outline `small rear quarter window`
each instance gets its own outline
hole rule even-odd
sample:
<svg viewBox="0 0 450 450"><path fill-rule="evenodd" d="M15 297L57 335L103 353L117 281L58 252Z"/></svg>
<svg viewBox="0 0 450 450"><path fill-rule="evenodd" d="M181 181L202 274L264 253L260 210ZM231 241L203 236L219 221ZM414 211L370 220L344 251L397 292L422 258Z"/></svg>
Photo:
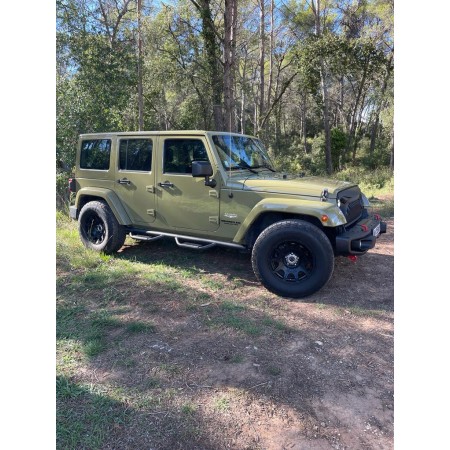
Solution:
<svg viewBox="0 0 450 450"><path fill-rule="evenodd" d="M111 139L93 139L91 140L83 140L81 144L80 165L80 169L108 170L110 166Z"/></svg>

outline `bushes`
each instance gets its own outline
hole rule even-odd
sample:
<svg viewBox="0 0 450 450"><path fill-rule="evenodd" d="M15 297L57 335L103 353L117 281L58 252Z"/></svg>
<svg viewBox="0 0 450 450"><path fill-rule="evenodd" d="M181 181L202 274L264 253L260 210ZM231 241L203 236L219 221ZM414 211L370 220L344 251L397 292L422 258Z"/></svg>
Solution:
<svg viewBox="0 0 450 450"><path fill-rule="evenodd" d="M56 205L57 209L62 210L67 210L69 205L70 198L70 194L68 188L68 181L70 177L70 172L64 172L56 171Z"/></svg>

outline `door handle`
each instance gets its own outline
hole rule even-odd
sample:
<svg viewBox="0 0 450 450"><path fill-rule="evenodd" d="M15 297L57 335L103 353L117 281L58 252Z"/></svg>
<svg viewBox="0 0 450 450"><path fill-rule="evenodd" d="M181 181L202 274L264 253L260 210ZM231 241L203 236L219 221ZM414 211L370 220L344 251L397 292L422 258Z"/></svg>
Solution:
<svg viewBox="0 0 450 450"><path fill-rule="evenodd" d="M160 182L159 181L158 186L163 187L172 187L170 188L174 187L174 184L170 182Z"/></svg>
<svg viewBox="0 0 450 450"><path fill-rule="evenodd" d="M122 179L117 180L117 183L126 185L130 185L131 183L131 181L126 178L122 178Z"/></svg>

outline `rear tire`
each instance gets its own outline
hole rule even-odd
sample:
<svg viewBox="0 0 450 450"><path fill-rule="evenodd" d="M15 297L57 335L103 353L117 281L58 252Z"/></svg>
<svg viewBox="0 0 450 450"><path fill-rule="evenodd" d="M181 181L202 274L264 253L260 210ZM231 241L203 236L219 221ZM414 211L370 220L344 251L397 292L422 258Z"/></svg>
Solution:
<svg viewBox="0 0 450 450"><path fill-rule="evenodd" d="M270 291L280 296L294 298L303 298L316 292L328 282L332 275L334 267L334 252L329 240L322 230L311 223L295 219L277 222L265 229L258 237L252 251L252 266L258 280Z"/></svg>
<svg viewBox="0 0 450 450"><path fill-rule="evenodd" d="M123 246L126 236L126 232L124 227L120 225L108 205L101 201L92 201L84 205L80 212L79 219L79 232L81 240L85 247L108 254L115 252Z"/></svg>

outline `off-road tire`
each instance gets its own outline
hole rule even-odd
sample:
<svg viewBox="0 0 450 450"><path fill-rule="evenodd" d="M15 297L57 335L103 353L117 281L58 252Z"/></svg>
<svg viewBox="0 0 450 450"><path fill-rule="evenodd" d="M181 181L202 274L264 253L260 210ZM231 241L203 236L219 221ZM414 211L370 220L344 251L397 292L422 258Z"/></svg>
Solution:
<svg viewBox="0 0 450 450"><path fill-rule="evenodd" d="M270 291L280 296L294 298L303 298L316 292L328 282L332 275L334 267L334 253L330 242L325 233L316 226L303 220L292 219L276 222L261 232L252 248L252 264L254 272L259 281Z"/></svg>
<svg viewBox="0 0 450 450"><path fill-rule="evenodd" d="M86 247L94 250L108 254L115 252L123 246L126 236L125 228L119 224L116 218L107 204L101 201L91 201L84 205L80 211L79 220L79 232L81 240Z"/></svg>

